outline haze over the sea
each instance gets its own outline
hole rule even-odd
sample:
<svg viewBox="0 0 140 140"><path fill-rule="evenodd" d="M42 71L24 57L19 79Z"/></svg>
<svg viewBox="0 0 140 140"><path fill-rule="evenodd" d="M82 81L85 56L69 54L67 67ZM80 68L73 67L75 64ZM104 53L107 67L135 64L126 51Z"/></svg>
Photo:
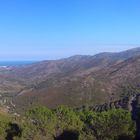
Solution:
<svg viewBox="0 0 140 140"><path fill-rule="evenodd" d="M36 62L37 61L25 61L21 60L23 61L0 61L0 66L4 67L11 66L18 66L32 64Z"/></svg>

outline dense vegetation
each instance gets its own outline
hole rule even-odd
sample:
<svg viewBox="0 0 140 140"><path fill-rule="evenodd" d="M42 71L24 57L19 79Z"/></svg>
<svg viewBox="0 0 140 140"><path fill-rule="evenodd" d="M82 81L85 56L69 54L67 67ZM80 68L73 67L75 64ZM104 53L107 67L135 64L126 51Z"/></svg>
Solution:
<svg viewBox="0 0 140 140"><path fill-rule="evenodd" d="M81 111L64 106L61 106L55 109L49 109L45 107L40 106L34 108L30 110L20 117L13 117L9 115L1 114L0 115L0 140L120 140L122 136L123 137L127 138L132 139L135 137L136 131L136 127L135 123L131 118L131 113L126 110L120 109L113 109L109 111L99 113L86 110L86 109Z"/></svg>

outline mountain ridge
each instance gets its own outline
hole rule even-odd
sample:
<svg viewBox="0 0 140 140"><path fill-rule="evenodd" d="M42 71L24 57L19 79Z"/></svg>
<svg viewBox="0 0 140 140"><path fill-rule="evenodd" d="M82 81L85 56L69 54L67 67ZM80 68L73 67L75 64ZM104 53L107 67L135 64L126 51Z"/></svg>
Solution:
<svg viewBox="0 0 140 140"><path fill-rule="evenodd" d="M1 82L0 90L2 95L12 96L13 102L20 108L25 106L29 106L33 104L44 104L50 107L54 107L61 104L64 104L72 106L78 106L84 104L97 104L107 102L111 100L115 100L120 98L121 94L123 94L124 87L130 86L131 85L135 86L138 84L140 77L140 48L135 48L127 51L114 53L101 53L93 56L85 55L87 56L78 55L67 58L56 60L43 61L29 65L25 66L17 67L12 67L11 69L4 71L0 71L0 84Z"/></svg>

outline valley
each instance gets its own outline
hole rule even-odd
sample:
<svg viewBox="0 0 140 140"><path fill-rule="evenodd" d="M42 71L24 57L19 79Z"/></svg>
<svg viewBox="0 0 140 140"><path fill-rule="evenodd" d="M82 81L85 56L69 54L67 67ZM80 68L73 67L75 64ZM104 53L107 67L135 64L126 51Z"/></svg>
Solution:
<svg viewBox="0 0 140 140"><path fill-rule="evenodd" d="M133 139L139 140L140 128L140 121L139 117L140 107L140 47L126 51L117 53L103 53L91 56L78 55L63 59L57 60L49 60L21 66L0 67L0 139L12 140L16 139L27 140L31 139L36 140L64 140L68 139L79 140L104 140L108 139L115 140L135 140Z"/></svg>
<svg viewBox="0 0 140 140"><path fill-rule="evenodd" d="M39 62L28 65L5 67L7 68L1 67L0 70L0 87L1 103L12 108L16 106L15 110L18 111L25 110L30 107L39 104L45 105L49 107L53 108L59 105L67 105L75 107L79 107L83 105L98 105L111 102L114 102L123 98L131 96L131 94L135 94L139 93L140 89L140 48L135 48L127 51L116 53L103 53L92 56L87 56L81 55L73 56L68 58L57 60L51 60Z"/></svg>

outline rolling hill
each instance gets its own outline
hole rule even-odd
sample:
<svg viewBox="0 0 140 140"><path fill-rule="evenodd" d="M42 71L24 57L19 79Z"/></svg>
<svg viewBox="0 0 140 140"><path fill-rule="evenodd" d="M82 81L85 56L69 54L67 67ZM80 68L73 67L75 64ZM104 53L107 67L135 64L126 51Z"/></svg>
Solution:
<svg viewBox="0 0 140 140"><path fill-rule="evenodd" d="M16 105L17 108L21 108L23 109L30 106L34 104L44 104L50 107L54 107L61 104L64 104L72 106L79 106L83 104L99 104L110 101L119 99L123 96L127 96L132 92L138 92L140 88L139 81L140 83L140 48L135 48L127 51L116 53L110 53L106 52L91 56L78 55L63 59L57 60L52 60L44 61L30 65L26 65L18 67L10 67L4 70L2 67L0 70L0 93L4 99L11 102Z"/></svg>

